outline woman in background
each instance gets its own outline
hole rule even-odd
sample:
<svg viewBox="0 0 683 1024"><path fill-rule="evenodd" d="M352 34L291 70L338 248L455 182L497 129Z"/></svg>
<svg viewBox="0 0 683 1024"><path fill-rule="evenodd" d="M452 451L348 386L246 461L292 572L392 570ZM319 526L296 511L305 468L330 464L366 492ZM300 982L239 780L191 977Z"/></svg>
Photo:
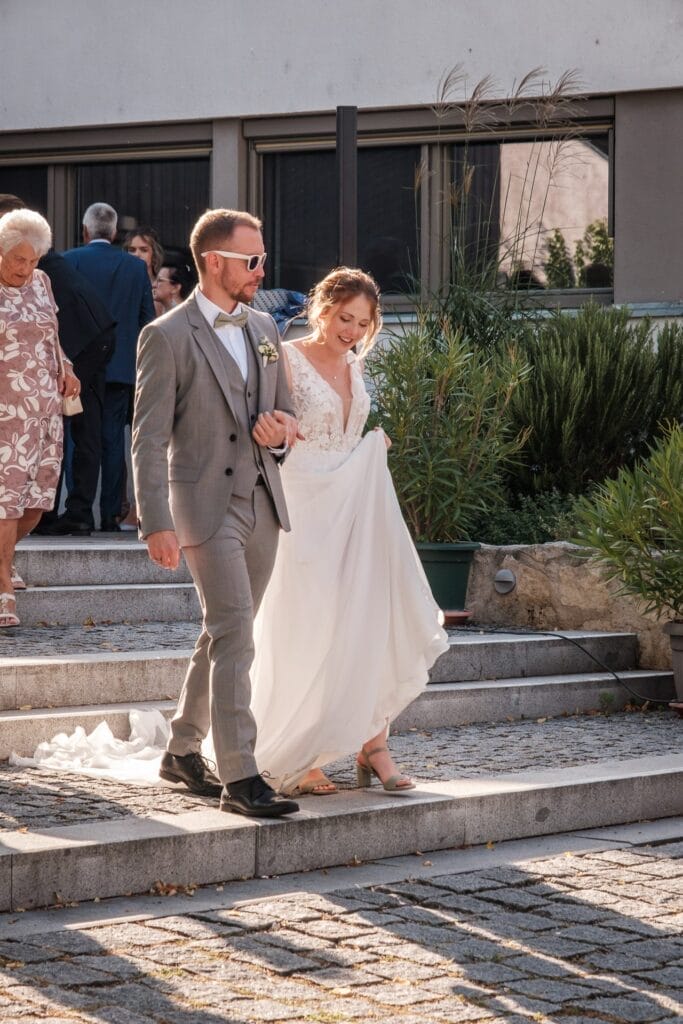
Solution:
<svg viewBox="0 0 683 1024"><path fill-rule="evenodd" d="M25 209L16 209L0 217L0 463L2 470L0 477L0 628L19 626L14 592L22 583L12 565L16 543L37 525L44 511L52 508L62 460L62 395L79 395L80 387L71 363L59 347L56 310L49 279L36 265L51 246L51 229L41 214Z"/></svg>
<svg viewBox="0 0 683 1024"><path fill-rule="evenodd" d="M155 308L159 306L163 313L178 305L188 297L196 283L194 275L189 265L171 262L163 263L152 285Z"/></svg>

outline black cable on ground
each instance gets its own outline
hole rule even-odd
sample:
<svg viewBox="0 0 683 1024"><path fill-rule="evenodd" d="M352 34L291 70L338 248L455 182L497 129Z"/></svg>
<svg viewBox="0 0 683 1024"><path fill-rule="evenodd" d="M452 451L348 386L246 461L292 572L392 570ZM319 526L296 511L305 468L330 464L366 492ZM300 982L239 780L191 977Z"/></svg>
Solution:
<svg viewBox="0 0 683 1024"><path fill-rule="evenodd" d="M466 624L453 629L483 633L495 633L525 636L545 636L554 637L571 643L578 648L606 672L615 678L617 683L637 699L645 703L666 704L666 701L660 701L639 694L634 690L612 669L605 665L602 661L583 646L578 640L561 633L544 630L535 630L516 627L508 628L492 626L478 626Z"/></svg>

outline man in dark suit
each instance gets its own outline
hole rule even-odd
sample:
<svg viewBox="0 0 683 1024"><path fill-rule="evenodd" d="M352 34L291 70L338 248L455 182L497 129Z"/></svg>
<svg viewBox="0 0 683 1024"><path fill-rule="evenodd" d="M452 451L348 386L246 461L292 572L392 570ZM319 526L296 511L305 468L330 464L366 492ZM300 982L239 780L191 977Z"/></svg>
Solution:
<svg viewBox="0 0 683 1024"><path fill-rule="evenodd" d="M101 440L105 385L105 368L115 346L115 324L112 316L90 282L70 265L64 257L51 249L40 261L39 267L48 274L58 309L59 336L62 348L74 365L74 371L81 382L82 413L70 418L69 424L73 448L65 515L58 519L56 514L61 486L57 490L56 509L45 514L35 532L49 535L66 533L87 534L93 528L92 507L96 493L100 469L102 445Z"/></svg>
<svg viewBox="0 0 683 1024"><path fill-rule="evenodd" d="M124 477L125 457L124 437L128 411L134 385L137 340L141 329L155 317L150 281L144 261L112 246L117 231L117 212L106 203L94 203L86 210L83 217L83 246L65 252L64 257L68 264L88 280L110 313L116 325L116 338L113 354L106 368L102 422L101 466L102 470L100 499L101 527L103 531L118 530L116 518L120 511ZM71 509L67 503L67 513L60 519L51 532L67 534L89 531L92 521L92 510Z"/></svg>

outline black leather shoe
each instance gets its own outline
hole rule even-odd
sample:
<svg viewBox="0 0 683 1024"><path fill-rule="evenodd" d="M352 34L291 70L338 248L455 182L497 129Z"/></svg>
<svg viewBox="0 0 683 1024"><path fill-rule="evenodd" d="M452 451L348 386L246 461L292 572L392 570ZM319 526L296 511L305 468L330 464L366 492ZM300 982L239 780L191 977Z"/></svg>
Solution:
<svg viewBox="0 0 683 1024"><path fill-rule="evenodd" d="M105 519L101 521L100 530L102 532L122 532L119 523L115 520L111 520Z"/></svg>
<svg viewBox="0 0 683 1024"><path fill-rule="evenodd" d="M175 755L167 751L162 757L159 774L162 779L177 784L183 784L192 792L198 795L217 798L221 796L222 786L219 779L212 770L213 764L197 752L184 755Z"/></svg>
<svg viewBox="0 0 683 1024"><path fill-rule="evenodd" d="M67 515L63 515L51 522L43 523L39 523L37 529L31 532L37 532L41 535L52 536L89 536L92 532L91 527L85 522L69 518Z"/></svg>
<svg viewBox="0 0 683 1024"><path fill-rule="evenodd" d="M278 817L297 812L300 806L294 801L277 794L261 775L255 775L226 785L222 792L220 802L220 810L236 813L252 817Z"/></svg>

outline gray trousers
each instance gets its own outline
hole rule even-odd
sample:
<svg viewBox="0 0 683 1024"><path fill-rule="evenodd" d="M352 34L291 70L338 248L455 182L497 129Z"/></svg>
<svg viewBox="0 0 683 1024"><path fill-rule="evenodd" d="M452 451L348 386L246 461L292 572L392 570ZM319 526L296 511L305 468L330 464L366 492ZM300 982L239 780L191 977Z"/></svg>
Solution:
<svg viewBox="0 0 683 1024"><path fill-rule="evenodd" d="M203 627L190 663L171 728L168 750L176 756L198 751L211 725L218 774L223 784L257 774L254 752L256 725L250 709L251 688L249 674L254 655L253 622L273 567L279 534L279 526L270 495L265 486L257 486L249 499L233 496L221 528L202 545L183 548L183 553L194 580L203 612Z"/></svg>

